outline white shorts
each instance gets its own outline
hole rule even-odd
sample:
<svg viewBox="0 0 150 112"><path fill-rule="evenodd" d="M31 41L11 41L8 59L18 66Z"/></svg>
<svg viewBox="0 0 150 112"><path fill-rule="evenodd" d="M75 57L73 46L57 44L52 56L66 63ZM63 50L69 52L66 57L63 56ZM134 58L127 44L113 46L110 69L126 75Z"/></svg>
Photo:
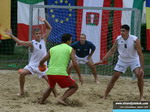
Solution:
<svg viewBox="0 0 150 112"><path fill-rule="evenodd" d="M29 70L30 71L32 75L37 74L39 78L40 78L46 75L46 71L43 72L39 71L38 66L35 66L27 65L23 68Z"/></svg>
<svg viewBox="0 0 150 112"><path fill-rule="evenodd" d="M79 58L81 57L76 56L77 63L84 64L86 64L88 62L88 58L87 60L88 56L87 56L83 58Z"/></svg>
<svg viewBox="0 0 150 112"><path fill-rule="evenodd" d="M119 72L125 73L126 69L129 67L130 67L132 71L136 68L139 67L141 67L139 60L137 60L130 62L124 62L120 60L119 59L114 69L115 70Z"/></svg>

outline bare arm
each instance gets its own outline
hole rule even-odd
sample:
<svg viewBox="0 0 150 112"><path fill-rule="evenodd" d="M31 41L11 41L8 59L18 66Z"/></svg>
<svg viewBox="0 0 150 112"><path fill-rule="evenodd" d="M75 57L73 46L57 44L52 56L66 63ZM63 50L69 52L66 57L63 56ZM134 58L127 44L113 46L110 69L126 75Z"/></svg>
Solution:
<svg viewBox="0 0 150 112"><path fill-rule="evenodd" d="M91 57L93 54L95 50L92 50L89 55Z"/></svg>
<svg viewBox="0 0 150 112"><path fill-rule="evenodd" d="M52 29L52 27L48 22L47 20L39 16L38 18L40 21L45 23L46 27L46 31L43 38L46 40Z"/></svg>
<svg viewBox="0 0 150 112"><path fill-rule="evenodd" d="M144 57L142 51L141 45L139 39L137 39L135 43L135 45L137 52L139 56L141 66L144 70Z"/></svg>
<svg viewBox="0 0 150 112"><path fill-rule="evenodd" d="M72 49L71 56L71 58L74 68L76 71L78 75L79 79L82 85L83 81L80 73L80 70L75 57L75 53L74 49Z"/></svg>
<svg viewBox="0 0 150 112"><path fill-rule="evenodd" d="M24 41L20 40L17 38L12 34L12 30L7 30L9 29L5 30L5 33L11 37L16 43L20 45L29 47L33 47L32 43L29 41Z"/></svg>
<svg viewBox="0 0 150 112"><path fill-rule="evenodd" d="M115 41L114 45L112 47L103 58L100 62L95 63L94 65L98 65L103 63L104 62L110 57L113 55L117 48L117 41Z"/></svg>
<svg viewBox="0 0 150 112"><path fill-rule="evenodd" d="M91 44L91 51L88 56L88 58L92 58L91 57L95 51L96 48L94 44L92 42Z"/></svg>
<svg viewBox="0 0 150 112"><path fill-rule="evenodd" d="M39 66L43 66L46 61L50 58L50 51L48 51L47 55L39 62Z"/></svg>
<svg viewBox="0 0 150 112"><path fill-rule="evenodd" d="M115 41L114 45L112 47L107 53L102 60L102 63L107 60L107 59L113 55L117 48L117 41Z"/></svg>

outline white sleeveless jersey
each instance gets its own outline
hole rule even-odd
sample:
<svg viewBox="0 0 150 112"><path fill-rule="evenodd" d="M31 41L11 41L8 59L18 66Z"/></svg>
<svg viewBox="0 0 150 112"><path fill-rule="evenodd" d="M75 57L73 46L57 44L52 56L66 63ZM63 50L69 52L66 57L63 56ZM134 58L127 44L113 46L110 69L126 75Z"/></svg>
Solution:
<svg viewBox="0 0 150 112"><path fill-rule="evenodd" d="M121 35L119 36L118 36L116 40L118 45L118 50L119 54L118 59L122 60L120 61L129 62L134 61L138 59L139 59L139 57L137 53L137 50L135 48L135 43L137 39L137 37L133 35L129 35L129 38L126 40L123 39Z"/></svg>
<svg viewBox="0 0 150 112"><path fill-rule="evenodd" d="M44 39L41 39L40 42L39 42L35 40L33 40L31 41L33 45L33 50L31 50L32 52L31 53L31 57L29 63L30 66L38 66L40 61L44 58L42 57L45 57L47 53L46 46ZM47 61L45 64L47 65Z"/></svg>

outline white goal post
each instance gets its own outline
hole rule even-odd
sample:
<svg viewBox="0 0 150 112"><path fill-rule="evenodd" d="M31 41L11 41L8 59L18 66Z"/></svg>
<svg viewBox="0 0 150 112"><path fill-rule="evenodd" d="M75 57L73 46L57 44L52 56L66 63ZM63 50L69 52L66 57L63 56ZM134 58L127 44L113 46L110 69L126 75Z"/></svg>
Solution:
<svg viewBox="0 0 150 112"><path fill-rule="evenodd" d="M119 22L115 24L114 23L115 19L114 14L116 11L123 12L121 13L125 15L122 15L121 24L127 24L130 26L131 30L131 34L135 35L140 38L141 28L141 13L138 9L132 8L123 8L103 7L91 7L71 6L64 6L44 5L30 5L29 24L29 40L32 40L32 31L33 27L34 15L33 10L38 9L36 16L37 15L41 16L40 15L40 9L45 10L45 14L48 21L52 26L52 31L48 39L48 49L53 46L60 43L60 36L64 33L71 33L73 36L73 41L79 40L78 39L80 34L83 33L87 35L87 40L88 40L95 44L96 48L96 50L93 56L93 59L95 62L101 59L104 55L111 47L113 44L113 35L117 35L119 33L115 29L120 26ZM113 71L113 68L116 62L117 58L117 53L115 53L115 55L111 58L110 58L106 64L98 66L97 69L98 74L111 75ZM81 65L83 70L81 71L84 73L86 72L88 75L90 72L87 66ZM125 74L132 74L130 70L127 70ZM108 12L106 14L108 15L103 15L103 11L104 11ZM127 18L131 15L131 19ZM120 21L120 18L118 18L118 21ZM103 22L104 20L104 24L103 26Z"/></svg>

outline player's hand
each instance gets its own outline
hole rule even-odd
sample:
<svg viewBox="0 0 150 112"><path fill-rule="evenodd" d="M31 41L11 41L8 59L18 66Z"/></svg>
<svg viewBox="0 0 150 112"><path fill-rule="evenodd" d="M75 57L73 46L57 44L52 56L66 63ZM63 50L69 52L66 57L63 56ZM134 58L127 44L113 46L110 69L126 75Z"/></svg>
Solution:
<svg viewBox="0 0 150 112"><path fill-rule="evenodd" d="M7 35L12 36L12 30L10 29L11 30L6 29L5 32Z"/></svg>
<svg viewBox="0 0 150 112"><path fill-rule="evenodd" d="M98 65L103 63L102 62L102 61L95 63L94 64L94 65Z"/></svg>
<svg viewBox="0 0 150 112"><path fill-rule="evenodd" d="M38 19L42 22L46 21L45 20L45 18L43 18L39 16L38 15Z"/></svg>
<svg viewBox="0 0 150 112"><path fill-rule="evenodd" d="M82 86L83 83L83 80L81 76L79 79L79 80Z"/></svg>

